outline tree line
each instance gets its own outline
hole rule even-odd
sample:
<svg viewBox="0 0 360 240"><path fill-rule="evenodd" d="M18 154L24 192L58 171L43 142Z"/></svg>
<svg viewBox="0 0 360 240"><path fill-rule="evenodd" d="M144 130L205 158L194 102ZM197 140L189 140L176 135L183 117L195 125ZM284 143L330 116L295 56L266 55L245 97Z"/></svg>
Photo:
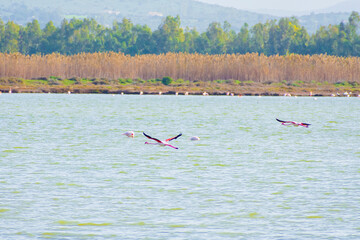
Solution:
<svg viewBox="0 0 360 240"><path fill-rule="evenodd" d="M182 28L180 17L166 16L156 31L145 25L133 24L130 19L125 18L120 22L114 21L112 26L102 26L93 19L78 19L64 20L57 28L51 20L42 30L39 23L36 19L22 27L11 20L5 23L0 19L0 53L19 53L27 55L56 53L70 55L81 53L110 52L120 52L132 56L146 54L178 53L217 54L237 54L256 53L268 56L275 55L287 55L292 53L305 55L324 54L338 56L360 56L360 40L359 29L360 17L357 12L352 12L347 22L342 22L337 25L322 26L315 33L310 35L305 28L301 26L298 19L293 17L259 23L251 27L245 23L238 32L231 29L231 25L227 22L222 23L216 22L210 23L206 31L199 33L196 29Z"/></svg>

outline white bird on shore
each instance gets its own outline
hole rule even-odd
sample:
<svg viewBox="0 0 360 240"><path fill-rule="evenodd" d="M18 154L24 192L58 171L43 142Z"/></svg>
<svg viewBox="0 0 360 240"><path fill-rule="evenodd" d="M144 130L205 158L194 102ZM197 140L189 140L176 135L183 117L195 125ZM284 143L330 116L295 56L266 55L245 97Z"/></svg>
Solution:
<svg viewBox="0 0 360 240"><path fill-rule="evenodd" d="M124 135L128 137L134 138L134 132L132 131L128 131L122 134L123 135Z"/></svg>

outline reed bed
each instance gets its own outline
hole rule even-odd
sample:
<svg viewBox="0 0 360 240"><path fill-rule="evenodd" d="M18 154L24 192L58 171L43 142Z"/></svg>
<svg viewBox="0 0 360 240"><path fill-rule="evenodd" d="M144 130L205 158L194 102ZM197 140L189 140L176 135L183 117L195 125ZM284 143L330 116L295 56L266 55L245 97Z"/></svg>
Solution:
<svg viewBox="0 0 360 240"><path fill-rule="evenodd" d="M14 77L28 79L55 76L65 78L77 77L82 78L104 78L108 79L129 78L134 79L138 78L145 79L161 78L165 76L169 76L174 79L182 79L192 81L201 81L228 80L250 81L262 83L270 82L293 81L311 82L311 81L332 83L341 82L359 82L360 76L360 57L341 57L325 55L298 55L294 54L283 56L276 55L272 56L259 55L255 53L250 53L243 55L236 54L210 55L179 53L170 53L158 55L140 55L132 56L121 53L108 52L106 53L85 53L68 56L59 54L41 55L24 55L17 53L12 54L0 53L0 77Z"/></svg>

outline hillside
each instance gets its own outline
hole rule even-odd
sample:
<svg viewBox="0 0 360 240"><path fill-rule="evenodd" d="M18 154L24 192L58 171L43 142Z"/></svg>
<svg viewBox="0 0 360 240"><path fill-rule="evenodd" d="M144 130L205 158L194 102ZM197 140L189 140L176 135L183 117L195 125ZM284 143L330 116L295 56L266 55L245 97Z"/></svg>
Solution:
<svg viewBox="0 0 360 240"><path fill-rule="evenodd" d="M203 3L193 0L174 0L170 1L164 0L66 0L51 1L43 0L34 0L30 1L22 0L0 0L0 17L4 21L12 20L19 24L24 25L34 19L38 19L42 28L51 19L57 26L65 18L69 19L74 17L83 18L93 18L101 24L111 26L114 20L120 21L124 18L130 19L134 24L147 25L156 30L164 17L169 15L174 16L179 15L182 22L183 27L195 28L200 32L205 31L211 22L229 22L234 30L237 31L247 22L249 26L272 19L278 19L279 17L271 15L251 12L228 7ZM337 24L342 21L346 21L350 13L332 13L314 14L298 17L302 25L306 27L309 33L315 32L318 27L322 25Z"/></svg>
<svg viewBox="0 0 360 240"><path fill-rule="evenodd" d="M32 0L30 5L29 1L19 0L13 0L11 4L6 0L0 0L0 15L4 22L10 19L22 24L29 22L34 18L38 19L43 27L46 22L55 18L54 24L59 24L62 18L82 17L93 18L102 24L111 25L114 20L120 20L124 18L129 18L133 23L142 25L146 24L155 30L161 23L162 18L169 15L174 16L179 15L182 20L182 25L185 27L195 28L199 31L204 31L212 21L221 22L228 21L237 31L246 21L250 26L274 17L269 15L253 13L245 11L202 3L192 0L174 0L170 1L164 0L86 0L60 0L56 1L36 0Z"/></svg>
<svg viewBox="0 0 360 240"><path fill-rule="evenodd" d="M360 11L360 1L356 0L349 0L339 3L334 5L334 6L324 9L321 9L317 12L328 12L326 13L333 12L347 12L356 11Z"/></svg>

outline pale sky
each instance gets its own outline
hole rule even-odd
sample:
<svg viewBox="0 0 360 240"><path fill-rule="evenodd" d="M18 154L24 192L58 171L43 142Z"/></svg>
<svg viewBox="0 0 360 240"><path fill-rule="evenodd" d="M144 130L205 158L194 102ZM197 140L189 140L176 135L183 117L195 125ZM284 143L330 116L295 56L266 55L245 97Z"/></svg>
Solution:
<svg viewBox="0 0 360 240"><path fill-rule="evenodd" d="M268 9L284 10L295 11L308 11L326 8L334 5L341 2L343 2L346 0L198 0L198 1L220 5L233 7L245 10Z"/></svg>

